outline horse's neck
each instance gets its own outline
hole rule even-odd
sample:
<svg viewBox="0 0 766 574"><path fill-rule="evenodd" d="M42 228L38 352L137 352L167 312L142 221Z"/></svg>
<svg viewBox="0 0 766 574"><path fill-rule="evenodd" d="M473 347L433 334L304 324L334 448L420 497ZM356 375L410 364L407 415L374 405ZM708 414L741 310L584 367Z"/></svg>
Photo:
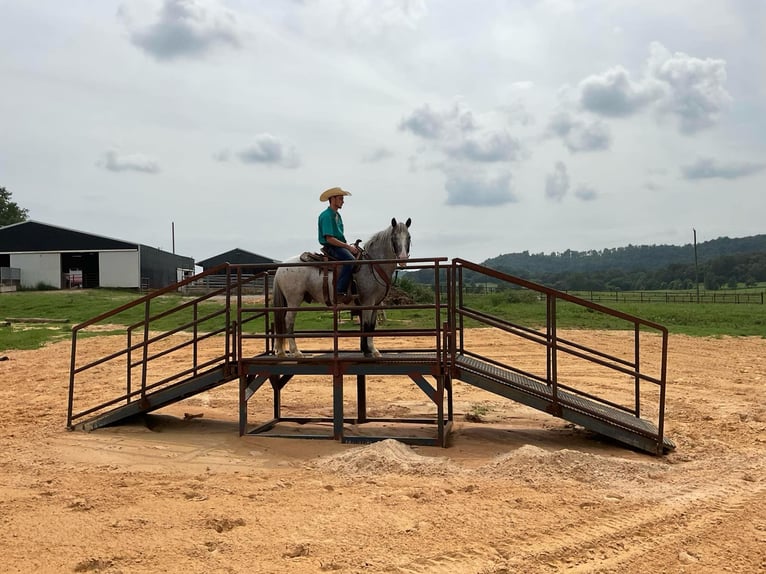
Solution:
<svg viewBox="0 0 766 574"><path fill-rule="evenodd" d="M379 259L383 260L388 259L395 259L396 255L391 247L391 238L384 234L373 236L365 248L367 255L370 259ZM396 265L395 263L378 264L390 275L392 275Z"/></svg>

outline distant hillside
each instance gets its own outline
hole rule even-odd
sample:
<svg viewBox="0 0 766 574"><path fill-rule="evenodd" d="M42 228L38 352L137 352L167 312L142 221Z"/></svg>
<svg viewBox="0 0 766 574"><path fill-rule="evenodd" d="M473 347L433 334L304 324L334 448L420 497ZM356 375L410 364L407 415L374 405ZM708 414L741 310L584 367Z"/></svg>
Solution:
<svg viewBox="0 0 766 574"><path fill-rule="evenodd" d="M682 246L662 245L642 245L581 252L569 250L550 254L525 252L504 254L484 261L483 265L502 272L562 290L608 290L691 289L697 279L712 291L723 286L753 285L766 280L766 234L735 239L724 237L697 244L697 265L695 261L694 245L690 243ZM424 270L408 275L412 280L430 284L433 280L431 272ZM463 277L468 283L485 281L468 273Z"/></svg>
<svg viewBox="0 0 766 574"><path fill-rule="evenodd" d="M506 273L523 277L528 277L569 272L586 272L610 270L631 271L652 271L676 264L694 264L694 246L690 243L682 246L658 245L629 246L610 249L583 251L567 251L559 253L545 254L532 254L528 252L503 254L485 261L481 264ZM766 253L766 234L734 239L725 237L703 242L697 244L697 256L699 264L724 256Z"/></svg>

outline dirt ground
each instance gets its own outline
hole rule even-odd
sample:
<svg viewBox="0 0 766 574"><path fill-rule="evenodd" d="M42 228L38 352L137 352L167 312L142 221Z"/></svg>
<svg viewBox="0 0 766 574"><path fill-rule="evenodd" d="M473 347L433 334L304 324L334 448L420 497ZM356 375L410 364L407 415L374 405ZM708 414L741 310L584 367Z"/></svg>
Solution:
<svg viewBox="0 0 766 574"><path fill-rule="evenodd" d="M673 573L766 573L766 338L694 338L670 335L666 432L678 448L662 458L636 452L581 428L457 381L454 390L456 417L449 448L409 446L393 439L366 445L320 440L238 436L238 387L234 382L188 399L130 424L87 432L65 430L70 343L57 343L37 351L4 351L0 369L0 572L209 573L436 573L479 574L556 572ZM425 409L426 397L407 377L370 380L370 402L377 413L403 417ZM332 407L327 377L306 377L290 383L292 408L329 415ZM270 403L255 398L249 403L250 418L268 418ZM89 340L87 351L97 357L101 338ZM586 340L599 340L605 333L580 332ZM625 345L627 334L609 335ZM486 336L481 345L499 347Z"/></svg>

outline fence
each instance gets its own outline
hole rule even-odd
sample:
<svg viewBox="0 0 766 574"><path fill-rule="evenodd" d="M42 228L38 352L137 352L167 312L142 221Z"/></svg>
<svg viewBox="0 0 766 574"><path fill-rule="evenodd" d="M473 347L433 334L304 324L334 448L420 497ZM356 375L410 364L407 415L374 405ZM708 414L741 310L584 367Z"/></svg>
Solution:
<svg viewBox="0 0 766 574"><path fill-rule="evenodd" d="M20 288L21 284L21 268L4 267L0 267L0 290L4 291L14 291Z"/></svg>
<svg viewBox="0 0 766 574"><path fill-rule="evenodd" d="M221 289L227 288L228 284L227 276L222 274L220 275L214 274L205 276L186 285L180 288L179 291L188 295L197 295L206 294ZM242 285L242 294L256 295L263 295L264 290L263 286L263 282L254 282L250 281L255 275L242 273L243 287ZM273 275L268 278L269 284L270 289L273 281Z"/></svg>
<svg viewBox="0 0 766 574"><path fill-rule="evenodd" d="M701 303L714 304L718 303L735 304L764 304L766 299L763 291L742 293L730 292L713 292L707 291L698 293L692 292L675 292L669 291L661 292L657 291L637 292L603 292L591 291L589 292L570 292L574 295L597 303Z"/></svg>

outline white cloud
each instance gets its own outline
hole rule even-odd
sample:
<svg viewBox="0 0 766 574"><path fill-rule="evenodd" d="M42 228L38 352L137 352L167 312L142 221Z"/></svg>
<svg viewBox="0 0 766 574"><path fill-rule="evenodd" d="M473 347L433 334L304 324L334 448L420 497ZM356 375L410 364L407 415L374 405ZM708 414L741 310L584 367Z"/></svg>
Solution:
<svg viewBox="0 0 766 574"><path fill-rule="evenodd" d="M732 98L725 87L727 77L725 60L719 59L699 59L680 52L672 54L659 43L653 43L651 47L651 57L649 63L649 72L653 78L664 85L663 95L657 102L658 111L663 114L668 114L677 118L682 133L692 134L716 124L724 108L730 103Z"/></svg>
<svg viewBox="0 0 766 574"><path fill-rule="evenodd" d="M566 111L560 111L551 118L548 127L547 133L560 137L569 151L573 153L580 152L601 151L609 149L611 142L611 134L607 125L599 119L589 121L579 118Z"/></svg>
<svg viewBox="0 0 766 574"><path fill-rule="evenodd" d="M470 173L449 173L445 186L447 193L447 201L448 205L477 207L486 206L498 206L509 203L515 203L517 199L511 188L511 174L507 172L493 176L482 172Z"/></svg>
<svg viewBox="0 0 766 574"><path fill-rule="evenodd" d="M206 0L164 0L156 19L153 23L143 26L134 25L131 18L125 16L126 22L130 29L130 38L133 43L157 60L170 60L182 57L192 57L204 54L220 44L239 48L240 42L234 13L223 8L217 3ZM123 8L123 15L127 11Z"/></svg>
<svg viewBox="0 0 766 574"><path fill-rule="evenodd" d="M213 158L223 163L229 161L234 154L243 164L253 164L276 165L290 169L298 168L301 164L301 159L294 145L282 141L271 134L264 133L256 135L251 143L236 150L224 149L214 153Z"/></svg>
<svg viewBox="0 0 766 574"><path fill-rule="evenodd" d="M519 140L511 136L507 130L494 130L470 136L457 143L447 145L447 154L453 158L479 162L511 161L518 158L522 147Z"/></svg>
<svg viewBox="0 0 766 574"><path fill-rule="evenodd" d="M560 202L566 194L569 188L569 178L566 166L562 161L557 161L554 167L554 171L546 176L545 194L548 199Z"/></svg>
<svg viewBox="0 0 766 574"><path fill-rule="evenodd" d="M388 159L394 156L394 153L390 150L383 147L379 147L364 155L362 159L363 163L376 163L383 160Z"/></svg>
<svg viewBox="0 0 766 574"><path fill-rule="evenodd" d="M96 162L96 165L109 171L116 172L131 171L152 174L159 173L160 169L157 162L140 153L132 154L121 154L117 149L111 149L104 152L103 157Z"/></svg>
<svg viewBox="0 0 766 574"><path fill-rule="evenodd" d="M398 128L403 131L408 131L421 138L428 140L436 140L453 138L458 134L462 134L475 130L475 125L472 111L467 110L456 104L452 108L440 111L432 109L428 103L416 109L406 117L402 119Z"/></svg>
<svg viewBox="0 0 766 574"><path fill-rule="evenodd" d="M595 188L584 184L580 184L575 190L574 195L579 199L585 201L590 201L594 200L598 197L598 193Z"/></svg>
<svg viewBox="0 0 766 574"><path fill-rule="evenodd" d="M683 177L690 180L719 178L733 180L753 175L766 170L766 162L738 162L734 161L726 162L721 162L712 158L700 158L692 164L681 167Z"/></svg>
<svg viewBox="0 0 766 574"><path fill-rule="evenodd" d="M622 66L616 66L601 74L591 75L578 84L578 103L585 110L606 117L629 117L651 107L662 118L669 116L677 120L680 133L691 134L716 125L724 108L731 102L731 97L725 87L726 79L726 62L722 59L701 59L679 52L672 54L660 43L654 41L650 46L650 53L643 76L637 80L632 79L629 72Z"/></svg>
<svg viewBox="0 0 766 574"><path fill-rule="evenodd" d="M631 80L629 73L621 66L617 66L602 74L591 76L581 81L578 87L580 92L580 102L583 108L594 113L606 116L618 117L631 115L639 111L660 95L661 88L652 82L637 83Z"/></svg>

